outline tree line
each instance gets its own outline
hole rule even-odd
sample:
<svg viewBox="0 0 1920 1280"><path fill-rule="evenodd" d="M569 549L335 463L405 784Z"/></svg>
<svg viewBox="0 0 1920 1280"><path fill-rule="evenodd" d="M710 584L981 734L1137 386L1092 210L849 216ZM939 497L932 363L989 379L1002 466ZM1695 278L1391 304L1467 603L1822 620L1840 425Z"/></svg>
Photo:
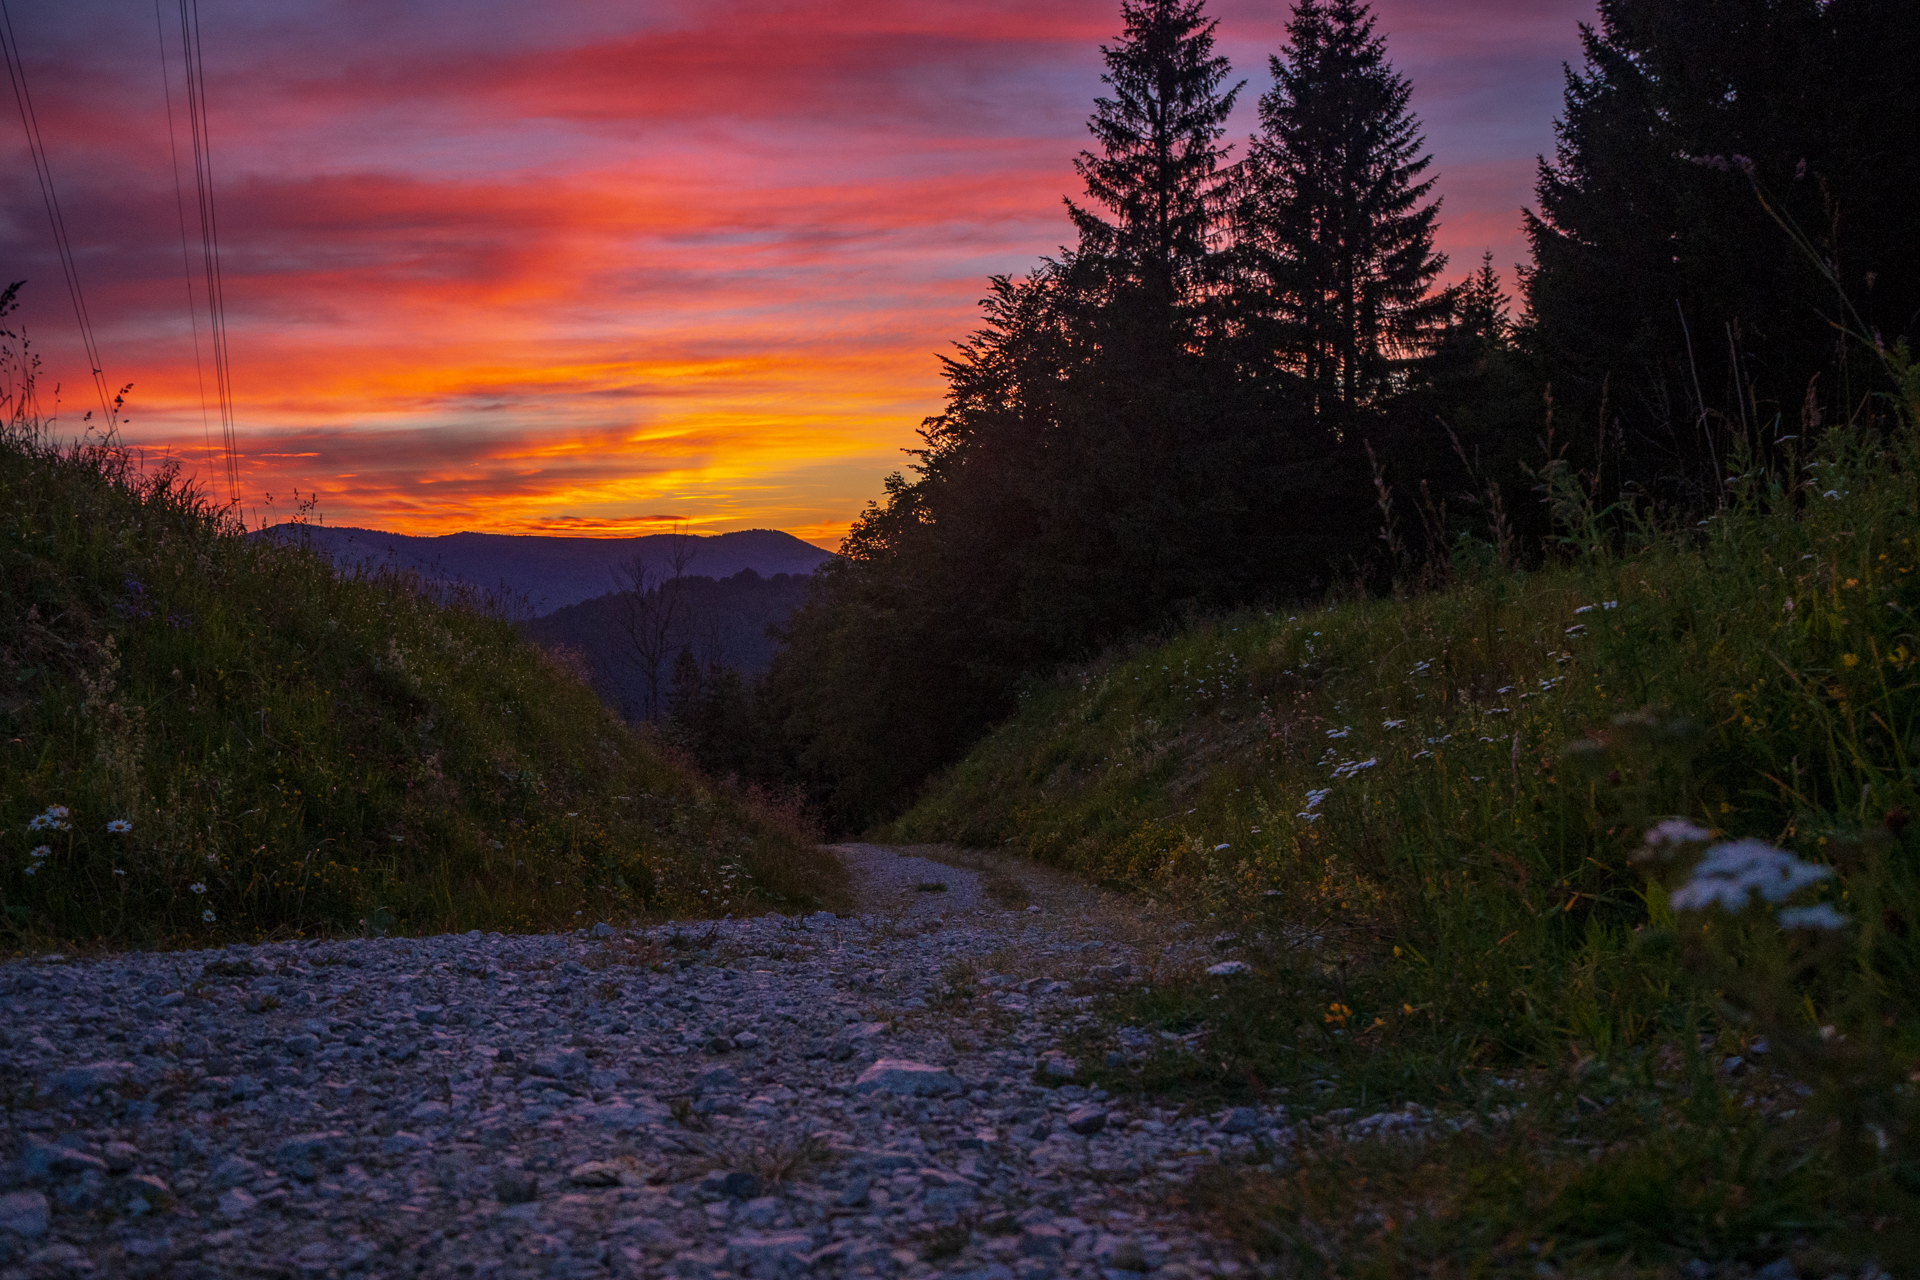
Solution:
<svg viewBox="0 0 1920 1280"><path fill-rule="evenodd" d="M1549 464L1579 470L1604 501L1670 508L1711 507L1736 449L1763 458L1778 438L1861 419L1873 388L1861 344L1898 342L1920 315L1920 258L1911 211L1920 163L1920 113L1909 86L1920 45L1920 7L1870 0L1605 0L1567 79L1554 156L1541 159L1517 301L1504 294L1490 260L1452 286L1434 240L1442 208L1408 80L1395 70L1369 5L1353 0L1295 0L1249 140L1229 142L1228 118L1247 83L1233 80L1203 0L1125 0L1077 169L1085 197L1065 201L1076 241L1026 274L990 280L980 327L942 359L948 394L906 470L890 477L784 628L771 669L750 692L727 687L723 735L686 711L679 732L763 781L799 784L843 827L882 819L1016 705L1022 680L1208 610L1317 597L1334 585L1375 586L1423 566L1511 563L1546 532L1533 489ZM700 708L698 672L682 671L677 706Z"/></svg>

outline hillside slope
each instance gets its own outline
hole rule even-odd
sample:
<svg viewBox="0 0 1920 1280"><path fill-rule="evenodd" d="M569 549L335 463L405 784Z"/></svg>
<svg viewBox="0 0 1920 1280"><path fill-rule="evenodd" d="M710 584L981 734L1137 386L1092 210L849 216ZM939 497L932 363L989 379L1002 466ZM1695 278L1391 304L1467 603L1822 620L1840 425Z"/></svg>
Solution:
<svg viewBox="0 0 1920 1280"><path fill-rule="evenodd" d="M1336 1274L1471 1274L1527 1218L1604 1259L1750 1255L1791 1224L1851 1222L1863 1233L1847 1245L1889 1260L1920 1241L1920 702L1920 449L1912 433L1841 429L1772 472L1737 461L1726 508L1699 526L1665 531L1647 520L1610 535L1573 477L1554 476L1566 542L1556 563L1536 572L1480 571L1434 592L1216 619L1032 686L1017 715L935 783L883 838L1003 847L1147 894L1189 899L1214 920L1224 966L1214 974L1166 975L1109 1003L1121 1035L1081 1046L1111 1087L1291 1097L1313 1108L1402 1102L1513 1110L1526 1080L1554 1080L1511 1136L1456 1143L1457 1168L1405 1173L1398 1155L1329 1155L1319 1173L1219 1191L1254 1242L1286 1253L1365 1236L1381 1267ZM1386 1169L1363 1193L1354 1169ZM1144 1042L1146 1060L1113 1068Z"/></svg>
<svg viewBox="0 0 1920 1280"><path fill-rule="evenodd" d="M701 915L838 901L838 866L794 819L711 784L618 722L590 692L499 619L424 599L402 573L337 573L324 557L281 540L248 537L165 470L143 474L113 448L54 449L20 423L0 441L0 903L13 936L165 943L344 930L548 929L628 916Z"/></svg>

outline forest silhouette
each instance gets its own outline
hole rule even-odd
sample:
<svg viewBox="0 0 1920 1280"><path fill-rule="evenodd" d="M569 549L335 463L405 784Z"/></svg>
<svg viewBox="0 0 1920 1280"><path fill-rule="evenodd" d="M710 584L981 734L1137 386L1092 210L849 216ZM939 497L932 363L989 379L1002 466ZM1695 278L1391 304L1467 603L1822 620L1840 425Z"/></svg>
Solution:
<svg viewBox="0 0 1920 1280"><path fill-rule="evenodd" d="M1227 138L1236 82L1202 0L1126 0L1077 168L1086 190L1065 204L1077 240L1027 274L990 280L980 327L942 359L948 392L907 469L890 477L784 628L770 671L721 699L681 698L754 738L724 762L764 783L797 784L841 827L885 819L1016 706L1023 680L1205 613L1388 585L1538 554L1551 517L1536 495L1555 470L1594 476L1596 503L1618 515L1709 511L1722 497L1737 442L1764 463L1780 436L1807 436L1870 412L1872 346L1903 339L1920 311L1920 254L1910 230L1920 121L1905 75L1920 47L1920 14L1884 0L1607 1L1584 37L1584 66L1569 68L1555 154L1540 160L1536 208L1523 213L1535 255L1510 299L1490 259L1452 286L1433 241L1443 211L1412 97L1365 2L1296 0L1245 143ZM716 736L684 722L689 741Z"/></svg>

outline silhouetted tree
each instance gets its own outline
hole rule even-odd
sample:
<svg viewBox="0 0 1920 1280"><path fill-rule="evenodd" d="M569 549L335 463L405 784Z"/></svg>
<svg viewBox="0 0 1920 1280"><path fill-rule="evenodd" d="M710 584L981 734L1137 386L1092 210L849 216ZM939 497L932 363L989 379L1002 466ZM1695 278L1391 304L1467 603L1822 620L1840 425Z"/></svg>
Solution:
<svg viewBox="0 0 1920 1280"><path fill-rule="evenodd" d="M644 682L644 706L623 712L649 721L659 719L667 712L667 693L672 674L668 662L684 612L678 585L698 552L694 540L678 527L668 547L665 565L657 566L638 554L628 563L615 569L612 576L618 596L617 621L629 661L639 670Z"/></svg>
<svg viewBox="0 0 1920 1280"><path fill-rule="evenodd" d="M1255 312L1264 314L1283 365L1301 375L1316 414L1339 430L1352 420L1357 407L1377 399L1408 361L1429 349L1449 313L1450 295L1432 288L1447 259L1432 247L1440 200L1429 199L1434 179L1420 180L1430 164L1417 118L1410 110L1411 83L1393 70L1367 4L1349 0L1297 0L1288 27L1288 47L1269 61L1276 85L1259 99L1261 131L1252 141L1239 204L1243 259L1255 278Z"/></svg>
<svg viewBox="0 0 1920 1280"><path fill-rule="evenodd" d="M1213 54L1215 21L1202 16L1203 0L1128 0L1122 5L1123 35L1118 44L1101 47L1107 70L1102 77L1114 96L1098 98L1090 126L1099 150L1082 152L1074 163L1092 199L1107 210L1105 215L1066 201L1080 235L1082 254L1108 259L1157 298L1176 303L1207 282L1222 214L1226 181L1220 165L1228 150L1219 145L1240 86L1220 89L1230 69L1227 59Z"/></svg>
<svg viewBox="0 0 1920 1280"><path fill-rule="evenodd" d="M1780 415L1795 432L1804 406L1808 426L1854 412L1868 389L1834 324L1848 317L1831 284L1764 210L1755 188L1818 244L1866 320L1888 340L1913 330L1920 305L1920 238L1914 235L1913 193L1920 188L1920 96L1913 93L1914 67L1920 64L1920 6L1893 0L1602 0L1597 26L1583 28L1584 66L1568 72L1554 158L1540 161L1537 214L1527 215L1535 262L1525 282L1531 337L1551 373L1562 419L1583 423L1582 440L1604 429L1616 475L1677 496L1712 501L1731 433L1749 431L1762 446L1776 433L1757 430Z"/></svg>

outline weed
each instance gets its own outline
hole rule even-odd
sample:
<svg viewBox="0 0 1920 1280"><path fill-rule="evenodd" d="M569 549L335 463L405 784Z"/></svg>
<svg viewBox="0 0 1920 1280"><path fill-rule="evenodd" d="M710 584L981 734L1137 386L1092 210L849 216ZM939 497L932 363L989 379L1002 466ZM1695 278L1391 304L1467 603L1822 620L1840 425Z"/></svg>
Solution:
<svg viewBox="0 0 1920 1280"><path fill-rule="evenodd" d="M221 961L209 962L203 966L201 973L203 978L223 977L228 978L247 978L261 975L264 971L248 960Z"/></svg>
<svg viewBox="0 0 1920 1280"><path fill-rule="evenodd" d="M1031 902L1032 896L1024 883L1012 876L997 869L988 868L979 872L979 881L982 890L990 900L1000 906L1011 909L1023 908Z"/></svg>
<svg viewBox="0 0 1920 1280"><path fill-rule="evenodd" d="M943 965L939 979L929 997L929 1004L936 1008L951 1010L962 1007L972 1002L979 992L979 974L976 964L967 957L955 957Z"/></svg>

